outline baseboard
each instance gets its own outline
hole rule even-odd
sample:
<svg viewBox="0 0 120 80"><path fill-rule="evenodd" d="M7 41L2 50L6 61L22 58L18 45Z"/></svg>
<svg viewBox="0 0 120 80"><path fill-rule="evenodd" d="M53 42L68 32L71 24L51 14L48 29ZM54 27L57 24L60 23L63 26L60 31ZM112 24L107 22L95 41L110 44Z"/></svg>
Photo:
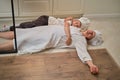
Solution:
<svg viewBox="0 0 120 80"><path fill-rule="evenodd" d="M15 17L16 22L17 21L26 20L33 20L39 18L35 16L31 16L33 17ZM12 21L12 18L10 17L2 17L4 18L0 18L0 21Z"/></svg>
<svg viewBox="0 0 120 80"><path fill-rule="evenodd" d="M25 16L23 17L15 17L16 22L17 21L20 21L23 20L21 21L26 20L24 21L29 20L33 20L38 18L38 16ZM75 18L80 18L80 17L84 15L82 14L68 14L70 15L66 14L68 15L51 15L57 18L59 17L60 18L65 18L69 16L73 16ZM1 16L0 21L12 21L12 17L2 17Z"/></svg>
<svg viewBox="0 0 120 80"><path fill-rule="evenodd" d="M82 15L85 17L92 18L113 18L111 17L115 18L120 17L120 13L114 13L110 14L86 14Z"/></svg>
<svg viewBox="0 0 120 80"><path fill-rule="evenodd" d="M53 15L54 17L59 18L67 18L65 17L71 16L75 18L79 18L83 16L83 14L65 14L63 15Z"/></svg>

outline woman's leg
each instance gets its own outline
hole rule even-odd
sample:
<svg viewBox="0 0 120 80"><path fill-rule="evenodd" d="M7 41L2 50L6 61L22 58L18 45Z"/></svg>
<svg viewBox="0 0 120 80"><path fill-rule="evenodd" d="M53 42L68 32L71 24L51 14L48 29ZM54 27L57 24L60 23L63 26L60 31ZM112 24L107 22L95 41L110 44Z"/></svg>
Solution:
<svg viewBox="0 0 120 80"><path fill-rule="evenodd" d="M10 40L4 43L0 44L0 51L3 50L1 51L13 50L14 49L13 40Z"/></svg>
<svg viewBox="0 0 120 80"><path fill-rule="evenodd" d="M10 31L6 32L0 32L0 38L9 39L13 39L14 37L14 32L13 31Z"/></svg>

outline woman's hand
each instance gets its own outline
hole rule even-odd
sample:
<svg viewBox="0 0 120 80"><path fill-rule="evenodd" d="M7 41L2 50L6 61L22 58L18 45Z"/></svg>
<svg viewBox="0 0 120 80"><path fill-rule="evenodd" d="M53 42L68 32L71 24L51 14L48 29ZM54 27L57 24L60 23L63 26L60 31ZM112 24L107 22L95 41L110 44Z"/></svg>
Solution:
<svg viewBox="0 0 120 80"><path fill-rule="evenodd" d="M66 45L70 45L72 42L72 41L71 37L68 37L66 41Z"/></svg>

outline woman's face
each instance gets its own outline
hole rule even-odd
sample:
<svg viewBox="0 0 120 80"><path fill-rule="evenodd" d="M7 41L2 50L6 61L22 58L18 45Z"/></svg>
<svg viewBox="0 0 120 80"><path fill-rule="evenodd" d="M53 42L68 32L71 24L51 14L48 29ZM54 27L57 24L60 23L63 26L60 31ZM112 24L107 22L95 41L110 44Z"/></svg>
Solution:
<svg viewBox="0 0 120 80"><path fill-rule="evenodd" d="M95 32L92 30L86 30L84 34L84 35L86 38L86 39L90 40L91 39L95 36Z"/></svg>
<svg viewBox="0 0 120 80"><path fill-rule="evenodd" d="M72 24L73 26L78 27L80 28L81 26L81 22L79 20L75 19L73 19Z"/></svg>

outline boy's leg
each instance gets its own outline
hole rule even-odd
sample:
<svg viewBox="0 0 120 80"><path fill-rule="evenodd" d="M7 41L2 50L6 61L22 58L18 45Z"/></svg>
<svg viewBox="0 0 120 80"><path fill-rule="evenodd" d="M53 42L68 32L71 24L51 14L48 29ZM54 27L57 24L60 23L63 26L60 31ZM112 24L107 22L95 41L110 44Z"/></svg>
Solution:
<svg viewBox="0 0 120 80"><path fill-rule="evenodd" d="M31 28L36 26L34 22L25 22L21 23L18 27L15 28Z"/></svg>
<svg viewBox="0 0 120 80"><path fill-rule="evenodd" d="M13 31L10 31L6 32L0 32L0 38L11 39L15 38L14 37L14 32Z"/></svg>
<svg viewBox="0 0 120 80"><path fill-rule="evenodd" d="M35 24L35 28L37 26L41 26L48 25L48 22L49 16L45 15L43 15L39 17L35 20L31 22Z"/></svg>
<svg viewBox="0 0 120 80"><path fill-rule="evenodd" d="M0 44L0 51L3 50L1 51L13 50L14 49L13 40L10 40L4 43Z"/></svg>

